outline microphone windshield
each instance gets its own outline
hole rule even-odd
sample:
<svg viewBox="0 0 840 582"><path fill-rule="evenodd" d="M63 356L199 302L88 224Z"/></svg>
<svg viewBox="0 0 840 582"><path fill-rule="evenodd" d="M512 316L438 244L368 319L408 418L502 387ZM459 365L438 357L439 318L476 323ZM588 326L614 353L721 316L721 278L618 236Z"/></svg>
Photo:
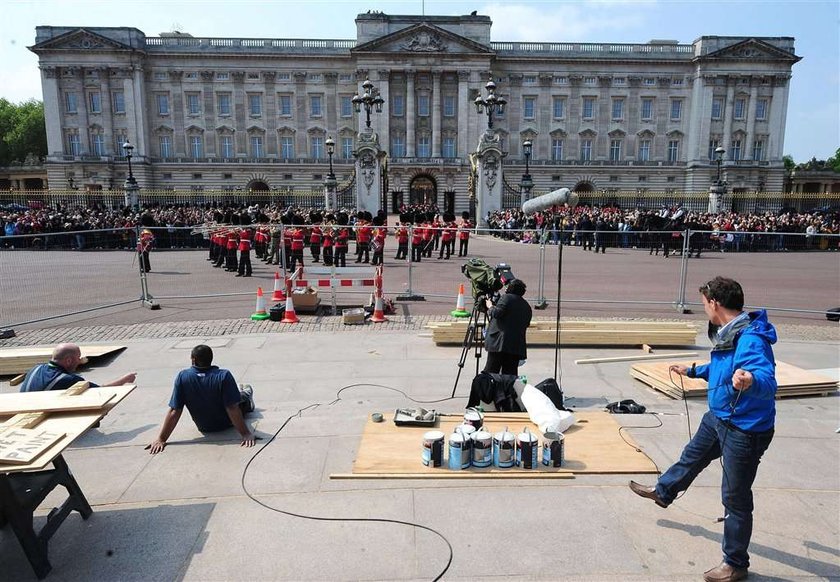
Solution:
<svg viewBox="0 0 840 582"><path fill-rule="evenodd" d="M523 212L528 215L548 209L552 207L567 204L570 208L574 208L578 204L579 198L577 193L571 191L567 188L562 188L526 201L522 206Z"/></svg>

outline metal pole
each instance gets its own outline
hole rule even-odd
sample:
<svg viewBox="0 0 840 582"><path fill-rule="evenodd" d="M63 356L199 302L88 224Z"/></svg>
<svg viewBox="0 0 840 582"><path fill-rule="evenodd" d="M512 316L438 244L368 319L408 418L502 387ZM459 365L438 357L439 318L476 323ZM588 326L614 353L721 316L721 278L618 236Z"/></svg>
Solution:
<svg viewBox="0 0 840 582"><path fill-rule="evenodd" d="M413 224L407 228L409 228L409 244L407 262L408 260L408 288L405 293L401 294L396 297L396 301L424 301L425 297L421 295L418 295L413 292L413 256L414 252L413 235L415 227Z"/></svg>
<svg viewBox="0 0 840 582"><path fill-rule="evenodd" d="M541 310L546 309L548 305L544 294L545 284L545 258L546 242L548 235L548 230L544 225L541 237L539 253L539 281L537 302L534 307Z"/></svg>
<svg viewBox="0 0 840 582"><path fill-rule="evenodd" d="M683 241L682 254L680 268L679 294L676 306L676 308L679 313L686 313L687 309L685 304L686 298L687 273L688 269L689 240L691 229L686 229L683 233Z"/></svg>

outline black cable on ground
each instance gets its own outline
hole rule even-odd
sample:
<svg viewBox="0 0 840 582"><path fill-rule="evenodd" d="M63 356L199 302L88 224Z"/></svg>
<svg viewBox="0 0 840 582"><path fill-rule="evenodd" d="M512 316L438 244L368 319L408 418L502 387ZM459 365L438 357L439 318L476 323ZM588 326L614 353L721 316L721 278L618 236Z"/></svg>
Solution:
<svg viewBox="0 0 840 582"><path fill-rule="evenodd" d="M248 470L253 462L279 435L292 419L301 417L303 412L319 407L322 403L313 403L300 409L288 417L265 444L260 447L251 457L246 464L241 475L241 487L248 498L262 507L271 511L292 517L317 521L338 522L373 523L395 524L407 526L427 531L441 538L447 546L449 555L446 565L432 582L440 581L450 567L454 556L454 550L448 539L440 532L428 526L408 521L384 518L353 518L313 516L288 511L274 507L258 499L247 489L245 481ZM413 402L423 404L442 402L463 397L449 397L437 400L427 401L415 400L402 391L392 387L376 384L361 383L344 386L336 392L336 398L327 405L330 406L341 400L340 396L343 391L354 387L371 386L398 392Z"/></svg>

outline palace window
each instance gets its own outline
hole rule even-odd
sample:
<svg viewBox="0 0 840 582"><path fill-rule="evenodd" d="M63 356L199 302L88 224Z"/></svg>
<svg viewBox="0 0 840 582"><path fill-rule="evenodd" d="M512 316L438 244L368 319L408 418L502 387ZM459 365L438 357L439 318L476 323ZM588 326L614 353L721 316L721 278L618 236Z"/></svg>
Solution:
<svg viewBox="0 0 840 582"><path fill-rule="evenodd" d="M563 152L564 140L562 139L556 138L552 139L551 146L551 159L554 161L563 161Z"/></svg>
<svg viewBox="0 0 840 582"><path fill-rule="evenodd" d="M765 120L767 117L767 109L768 99L758 99L756 102L756 120Z"/></svg>
<svg viewBox="0 0 840 582"><path fill-rule="evenodd" d="M342 159L352 159L353 155L353 137L341 137L341 155Z"/></svg>
<svg viewBox="0 0 840 582"><path fill-rule="evenodd" d="M226 159L230 159L234 158L234 140L232 135L222 135L220 138L220 153L222 158Z"/></svg>
<svg viewBox="0 0 840 582"><path fill-rule="evenodd" d="M552 101L553 118L557 119L561 119L565 117L565 98L561 97L554 97Z"/></svg>
<svg viewBox="0 0 840 582"><path fill-rule="evenodd" d="M231 93L220 93L217 98L218 104L218 112L220 116L231 116Z"/></svg>
<svg viewBox="0 0 840 582"><path fill-rule="evenodd" d="M417 144L417 156L421 158L428 158L431 156L430 137L427 135L422 135L418 137Z"/></svg>
<svg viewBox="0 0 840 582"><path fill-rule="evenodd" d="M310 139L310 157L316 159L322 159L324 156L324 138L320 136L312 136Z"/></svg>
<svg viewBox="0 0 840 582"><path fill-rule="evenodd" d="M77 156L81 155L81 144L80 137L78 133L69 133L68 136L68 152L70 155Z"/></svg>
<svg viewBox="0 0 840 582"><path fill-rule="evenodd" d="M264 157L263 142L263 137L258 135L250 135L251 158L260 158Z"/></svg>
<svg viewBox="0 0 840 582"><path fill-rule="evenodd" d="M72 92L66 92L65 95L65 109L66 113L70 113L74 114L78 113L77 94Z"/></svg>
<svg viewBox="0 0 840 582"><path fill-rule="evenodd" d="M404 116L404 95L392 95L392 105L391 112L392 116Z"/></svg>
<svg viewBox="0 0 840 582"><path fill-rule="evenodd" d="M90 113L97 114L101 113L101 96L100 92L90 92L89 95L89 109Z"/></svg>
<svg viewBox="0 0 840 582"><path fill-rule="evenodd" d="M733 118L739 120L744 120L746 113L746 99L742 98L735 99L734 108L734 113Z"/></svg>
<svg viewBox="0 0 840 582"><path fill-rule="evenodd" d="M310 117L322 117L322 95L310 95Z"/></svg>
<svg viewBox="0 0 840 582"><path fill-rule="evenodd" d="M100 156L105 156L105 141L104 136L100 133L96 133L91 136L92 140L92 151L93 155Z"/></svg>
<svg viewBox="0 0 840 582"><path fill-rule="evenodd" d="M430 98L428 94L422 94L418 96L417 103L417 115L423 117L428 117L430 114Z"/></svg>
<svg viewBox="0 0 840 582"><path fill-rule="evenodd" d="M114 91L113 94L113 112L116 114L125 114L125 100L123 91Z"/></svg>
<svg viewBox="0 0 840 582"><path fill-rule="evenodd" d="M288 94L279 95L278 106L278 114L281 116L291 116L292 103L292 96Z"/></svg>
<svg viewBox="0 0 840 582"><path fill-rule="evenodd" d="M168 159L173 157L172 152L172 139L170 135L160 135L158 141L159 149L159 153L160 157L164 159Z"/></svg>
<svg viewBox="0 0 840 582"><path fill-rule="evenodd" d="M291 136L281 136L280 141L280 153L282 159L293 159L295 156L295 151L294 138Z"/></svg>
<svg viewBox="0 0 840 582"><path fill-rule="evenodd" d="M712 105L711 114L711 118L718 120L722 118L724 103L723 98L713 98Z"/></svg>
<svg viewBox="0 0 840 582"><path fill-rule="evenodd" d="M445 158L456 158L456 138L449 136L443 138L442 149L442 156Z"/></svg>
<svg viewBox="0 0 840 582"><path fill-rule="evenodd" d="M199 135L193 135L189 137L189 139L191 156L194 158L203 158L203 136Z"/></svg>
<svg viewBox="0 0 840 582"><path fill-rule="evenodd" d="M617 162L621 160L622 139L613 139L610 143L610 161Z"/></svg>
<svg viewBox="0 0 840 582"><path fill-rule="evenodd" d="M716 160L716 156L715 151L720 145L720 140L716 139L709 140L708 154L708 158L712 161Z"/></svg>
<svg viewBox="0 0 840 582"><path fill-rule="evenodd" d="M678 121L681 119L682 107L682 99L671 99L670 117L671 121Z"/></svg>
<svg viewBox="0 0 840 582"><path fill-rule="evenodd" d="M219 72L217 73L216 74L216 80L223 81L229 80L229 73L227 72Z"/></svg>
<svg viewBox="0 0 840 582"><path fill-rule="evenodd" d="M680 143L679 140L669 140L668 145L667 154L667 158L668 162L677 162L679 158L679 147Z"/></svg>
<svg viewBox="0 0 840 582"><path fill-rule="evenodd" d="M756 140L753 144L753 149L752 156L753 160L758 161L762 161L764 154L764 144L763 140Z"/></svg>
<svg viewBox="0 0 840 582"><path fill-rule="evenodd" d="M592 157L592 139L581 139L580 156L580 160L585 162L587 161L591 161Z"/></svg>
<svg viewBox="0 0 840 582"><path fill-rule="evenodd" d="M158 114L162 116L169 115L169 103L168 94L156 94L156 102L157 106Z"/></svg>
<svg viewBox="0 0 840 582"><path fill-rule="evenodd" d="M651 140L647 139L639 140L639 161L643 161L645 162L650 161Z"/></svg>
<svg viewBox="0 0 840 582"><path fill-rule="evenodd" d="M343 118L348 118L352 117L353 109L352 101L352 97L348 95L341 95L340 98L340 116Z"/></svg>
<svg viewBox="0 0 840 582"><path fill-rule="evenodd" d="M399 158L400 157L405 157L406 153L405 144L403 136L399 135L393 135L391 141L391 156Z"/></svg>
<svg viewBox="0 0 840 582"><path fill-rule="evenodd" d="M653 98L642 98L641 103L641 120L646 121L652 120L653 116L653 106L654 102Z"/></svg>
<svg viewBox="0 0 840 582"><path fill-rule="evenodd" d="M443 100L443 117L455 117L456 113L456 99L454 95L444 95Z"/></svg>
<svg viewBox="0 0 840 582"><path fill-rule="evenodd" d="M624 99L612 99L612 120L617 121L623 119L624 115Z"/></svg>
<svg viewBox="0 0 840 582"><path fill-rule="evenodd" d="M189 115L200 115L200 95L197 93L187 93L187 109Z"/></svg>
<svg viewBox="0 0 840 582"><path fill-rule="evenodd" d="M523 97L523 119L534 119L535 115L536 97Z"/></svg>
<svg viewBox="0 0 840 582"><path fill-rule="evenodd" d="M591 97L583 97L583 106L582 117L585 119L593 119L594 115L595 98Z"/></svg>
<svg viewBox="0 0 840 582"><path fill-rule="evenodd" d="M741 139L734 139L731 143L730 156L730 160L737 161L741 160Z"/></svg>
<svg viewBox="0 0 840 582"><path fill-rule="evenodd" d="M252 117L257 117L261 116L261 110L262 94L248 94L249 114Z"/></svg>

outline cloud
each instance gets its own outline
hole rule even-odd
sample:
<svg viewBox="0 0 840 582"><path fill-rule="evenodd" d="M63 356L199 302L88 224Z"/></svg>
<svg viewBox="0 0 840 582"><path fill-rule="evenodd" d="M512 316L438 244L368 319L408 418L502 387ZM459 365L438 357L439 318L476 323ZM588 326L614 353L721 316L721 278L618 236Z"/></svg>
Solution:
<svg viewBox="0 0 840 582"><path fill-rule="evenodd" d="M590 0L576 3L565 3L543 2L528 4L489 4L479 10L479 14L489 15L493 22L492 35L494 41L561 41L616 42L621 33L640 28L645 24L647 17L655 7L655 2L638 3Z"/></svg>

